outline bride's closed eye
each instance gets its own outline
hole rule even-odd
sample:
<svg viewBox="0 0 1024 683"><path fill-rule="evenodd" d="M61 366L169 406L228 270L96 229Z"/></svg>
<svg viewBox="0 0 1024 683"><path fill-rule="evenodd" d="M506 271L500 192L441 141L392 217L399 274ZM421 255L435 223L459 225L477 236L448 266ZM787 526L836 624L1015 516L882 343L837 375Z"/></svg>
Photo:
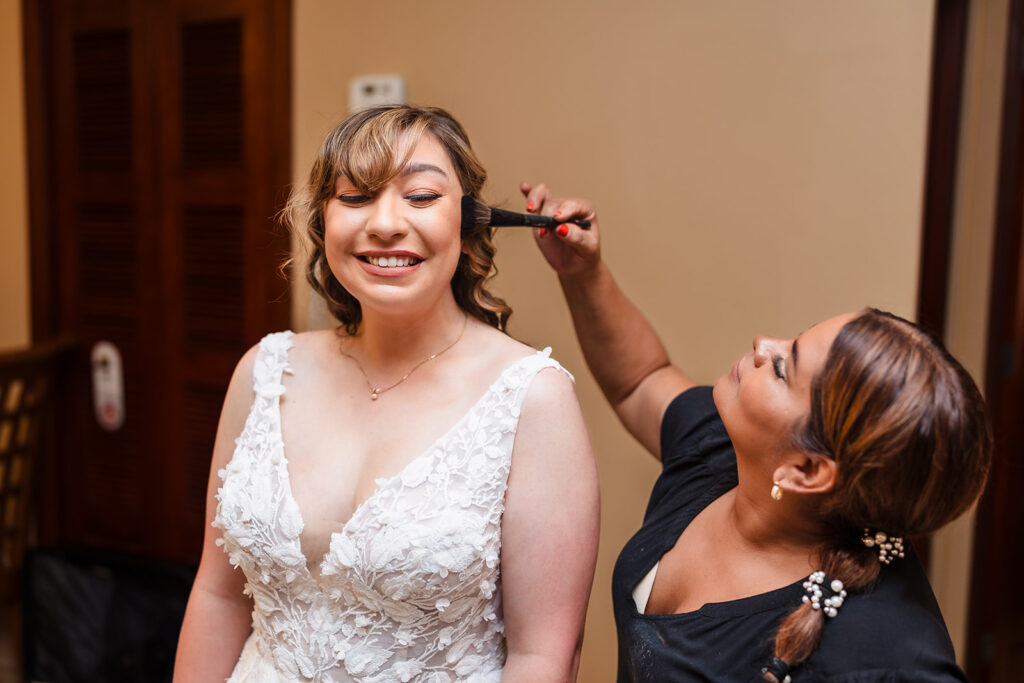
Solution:
<svg viewBox="0 0 1024 683"><path fill-rule="evenodd" d="M433 203L442 197L442 194L434 192L416 192L405 195L404 198L414 206L419 207L426 207Z"/></svg>
<svg viewBox="0 0 1024 683"><path fill-rule="evenodd" d="M370 197L363 195L340 195L336 198L345 205L359 205L365 203L370 200Z"/></svg>

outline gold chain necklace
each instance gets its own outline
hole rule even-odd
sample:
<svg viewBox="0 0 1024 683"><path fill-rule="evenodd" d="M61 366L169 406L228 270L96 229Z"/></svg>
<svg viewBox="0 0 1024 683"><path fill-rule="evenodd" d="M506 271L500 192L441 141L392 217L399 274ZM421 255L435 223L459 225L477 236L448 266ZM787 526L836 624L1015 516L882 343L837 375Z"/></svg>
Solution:
<svg viewBox="0 0 1024 683"><path fill-rule="evenodd" d="M374 387L362 365L356 357L342 350L341 354L353 360L362 374L369 390L371 400L376 401L381 394L394 388L402 383L417 369L426 363L435 359L450 349L460 341L466 329L468 322L468 314L466 314L462 328L457 338L451 343L439 351L422 360L414 366L403 376L399 380L388 386L383 388Z"/></svg>

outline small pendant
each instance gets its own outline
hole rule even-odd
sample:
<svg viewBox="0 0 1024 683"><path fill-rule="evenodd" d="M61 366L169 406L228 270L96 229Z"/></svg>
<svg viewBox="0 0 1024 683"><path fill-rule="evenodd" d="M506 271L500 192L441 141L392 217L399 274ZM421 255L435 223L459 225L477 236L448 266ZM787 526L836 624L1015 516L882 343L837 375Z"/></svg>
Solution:
<svg viewBox="0 0 1024 683"><path fill-rule="evenodd" d="M374 390L371 394L371 400L376 401L378 398L378 393L375 391Z"/></svg>

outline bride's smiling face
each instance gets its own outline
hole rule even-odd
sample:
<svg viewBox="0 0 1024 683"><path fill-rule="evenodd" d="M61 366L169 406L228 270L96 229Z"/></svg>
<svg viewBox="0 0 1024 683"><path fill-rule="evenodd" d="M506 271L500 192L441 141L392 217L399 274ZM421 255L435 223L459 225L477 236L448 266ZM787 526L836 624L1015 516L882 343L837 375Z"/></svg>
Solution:
<svg viewBox="0 0 1024 683"><path fill-rule="evenodd" d="M337 281L366 308L391 313L421 311L452 295L450 283L462 251L460 232L462 189L453 164L441 143L427 131L416 141L404 166L387 184L372 194L359 189L348 177L341 175L336 182L334 196L325 207L325 248L328 264ZM407 135L400 139L392 157L397 160L405 159L411 141Z"/></svg>

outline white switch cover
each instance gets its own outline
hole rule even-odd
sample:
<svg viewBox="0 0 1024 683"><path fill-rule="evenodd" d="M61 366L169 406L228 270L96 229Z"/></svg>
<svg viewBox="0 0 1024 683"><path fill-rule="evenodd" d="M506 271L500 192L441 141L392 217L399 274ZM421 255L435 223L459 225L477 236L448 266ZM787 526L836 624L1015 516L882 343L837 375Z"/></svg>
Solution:
<svg viewBox="0 0 1024 683"><path fill-rule="evenodd" d="M385 74L383 75L368 75L355 78L350 82L348 108L350 113L367 107L391 104L404 104L406 97L405 83L401 76Z"/></svg>
<svg viewBox="0 0 1024 683"><path fill-rule="evenodd" d="M115 345L107 341L99 341L91 349L91 358L93 382L93 394L95 417L102 428L108 431L116 431L123 425L125 417L124 382L123 378L121 354Z"/></svg>

